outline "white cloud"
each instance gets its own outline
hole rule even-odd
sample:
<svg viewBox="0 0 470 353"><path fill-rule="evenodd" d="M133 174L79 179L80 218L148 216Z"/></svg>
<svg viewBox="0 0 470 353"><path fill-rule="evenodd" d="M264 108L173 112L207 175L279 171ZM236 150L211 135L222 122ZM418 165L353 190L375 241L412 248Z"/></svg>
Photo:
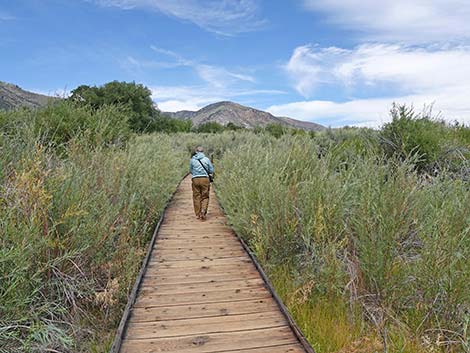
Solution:
<svg viewBox="0 0 470 353"><path fill-rule="evenodd" d="M352 98L343 103L314 100L270 107L271 111L276 114L282 114L304 119L323 118L332 119L332 124L338 124L344 120L366 121L373 125L379 125L388 118L387 110L393 102L412 104L417 107L434 103L435 110L442 111L443 117L449 120L457 120L470 122L470 102L467 97L470 89L470 47L464 46L419 47L387 44L364 44L352 49L345 49L333 47L323 48L307 45L296 48L285 68L297 91L308 98L327 84L332 86L339 92L347 92L350 97L359 92L363 97L365 93L379 87L393 93L381 98L356 99Z"/></svg>
<svg viewBox="0 0 470 353"><path fill-rule="evenodd" d="M114 6L119 7L125 10L130 10L136 8L141 8L154 10L169 16L178 18L182 20L191 22L208 31L223 35L230 35L257 30L264 26L267 22L258 17L258 0L153 0L93 0L104 6Z"/></svg>
<svg viewBox="0 0 470 353"><path fill-rule="evenodd" d="M182 110L189 110L196 111L209 104L228 99L225 94L217 94L203 86L198 87L192 86L161 86L157 87L151 87L152 95L153 100L158 104L159 109L163 111L174 112Z"/></svg>
<svg viewBox="0 0 470 353"><path fill-rule="evenodd" d="M470 2L466 0L342 0L304 0L305 7L310 10L325 13L329 21L349 29L353 29L363 33L368 39L383 40L422 42L451 41L470 38Z"/></svg>
<svg viewBox="0 0 470 353"><path fill-rule="evenodd" d="M121 62L124 68L132 70L142 70L154 68L176 68L181 67L188 68L194 72L200 80L200 83L193 85L167 86L153 86L148 87L152 90L152 97L162 111L192 110L197 110L209 104L224 100L231 100L262 95L273 95L284 94L287 92L276 90L269 90L253 88L257 81L251 74L254 70L243 68L238 68L234 70L219 66L202 63L194 59L192 60L186 58L174 51L156 46L151 46L151 49L158 55L157 58L150 60L140 60L130 56Z"/></svg>
<svg viewBox="0 0 470 353"><path fill-rule="evenodd" d="M0 11L0 22L7 21L15 20L17 18L10 14L1 10Z"/></svg>
<svg viewBox="0 0 470 353"><path fill-rule="evenodd" d="M177 100L178 99L163 101L165 102L158 103L158 108L165 112L175 112L183 110L196 111L209 104L221 101L221 99L215 98L211 99L205 98L193 98L195 99Z"/></svg>
<svg viewBox="0 0 470 353"><path fill-rule="evenodd" d="M172 64L174 68L179 66L192 68L201 79L213 87L218 89L234 85L240 82L246 82L255 83L256 81L254 77L244 72L245 70L241 70L241 72L235 72L220 66L218 66L200 63L194 60L189 60L175 52L155 46L151 46L151 49L157 53L173 59L173 62L163 62L151 61L150 63L155 66L159 63L162 67L166 64L168 68ZM136 61L135 65L142 66L140 61Z"/></svg>
<svg viewBox="0 0 470 353"><path fill-rule="evenodd" d="M309 10L323 14L329 23L354 31L350 36L370 42L351 49L333 47L325 48L309 45L296 48L285 68L296 90L308 100L270 107L273 113L290 115L306 119L324 119L334 125L354 121L358 124L377 126L389 119L388 110L392 102L412 104L419 109L424 105L433 104L435 112L442 112L442 116L448 120L456 119L463 122L470 122L470 102L466 97L470 91L470 46L464 45L470 41L470 1L464 0L303 0L305 7ZM338 97L348 97L340 102L311 99L325 87L338 91Z"/></svg>
<svg viewBox="0 0 470 353"><path fill-rule="evenodd" d="M467 102L467 96L466 91L456 90L458 91L449 90L436 95L413 95L382 98L355 99L344 102L314 100L294 102L281 105L274 105L265 109L275 115L282 116L288 116L303 120L318 122L326 125L337 126L349 125L360 126L378 127L391 120L389 113L392 103L405 104L412 106L419 112L426 107L433 106L433 112L441 118L449 122L458 121L466 124L470 124L470 106Z"/></svg>
<svg viewBox="0 0 470 353"><path fill-rule="evenodd" d="M339 84L351 88L359 88L364 85L371 86L378 84L386 84L399 89L416 93L432 90L440 90L444 87L468 86L470 82L470 47L465 46L445 48L428 47L428 48L386 44L365 44L349 50L334 47L324 48L307 45L296 48L285 68L289 76L294 82L294 86L298 92L305 96L309 96L320 86L324 84Z"/></svg>
<svg viewBox="0 0 470 353"><path fill-rule="evenodd" d="M178 66L193 66L196 64L192 61L184 58L184 57L173 51L153 45L149 47L155 52L158 54L161 54L165 56L169 57L173 59L173 63Z"/></svg>
<svg viewBox="0 0 470 353"><path fill-rule="evenodd" d="M336 47L324 48L317 48L310 45L296 47L289 61L285 66L286 71L294 82L295 89L301 94L306 97L315 90L314 89L323 84L330 83L335 80L334 74L331 70L331 65L335 65L342 58L348 56L348 51Z"/></svg>
<svg viewBox="0 0 470 353"><path fill-rule="evenodd" d="M254 83L256 81L252 76L240 73L231 72L222 67L220 67L209 65L199 64L194 67L201 79L202 79L211 85L217 88L225 87L238 81L242 81Z"/></svg>
<svg viewBox="0 0 470 353"><path fill-rule="evenodd" d="M24 88L28 91L39 94L52 97L66 98L70 96L71 94L71 90L66 87L63 88L47 90L44 90L32 88Z"/></svg>
<svg viewBox="0 0 470 353"><path fill-rule="evenodd" d="M125 59L120 61L120 63L125 69L129 69L131 70L135 69L139 70L154 69L167 69L174 68L180 66L180 65L174 62L168 61L164 61L146 60L139 59L129 54Z"/></svg>
<svg viewBox="0 0 470 353"><path fill-rule="evenodd" d="M330 101L317 100L296 102L280 105L273 105L266 110L276 116L287 116L302 120L318 122L326 125L337 126L345 125L347 121L354 121L354 125L378 126L387 120L387 109L390 105L391 101L384 99L372 99L368 100L358 100L341 103Z"/></svg>
<svg viewBox="0 0 470 353"><path fill-rule="evenodd" d="M259 90L224 88L216 90L211 86L205 85L200 86L158 86L150 87L152 93L152 97L157 103L159 108L163 111L196 110L198 110L207 105L213 103L226 100L233 100L248 96L267 95L276 95L283 94L286 92L275 90Z"/></svg>

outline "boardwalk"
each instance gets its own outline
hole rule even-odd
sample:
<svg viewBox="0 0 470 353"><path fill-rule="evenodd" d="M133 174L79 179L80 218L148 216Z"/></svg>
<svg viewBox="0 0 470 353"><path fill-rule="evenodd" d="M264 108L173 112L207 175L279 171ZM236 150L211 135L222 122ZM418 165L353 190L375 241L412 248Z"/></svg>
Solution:
<svg viewBox="0 0 470 353"><path fill-rule="evenodd" d="M124 330L120 352L126 353L175 352L236 352L259 353L293 353L306 352L256 268L253 262L234 233L225 224L226 220L212 190L208 218L203 224L194 218L192 206L190 178L186 178L181 184L167 210L148 264Z"/></svg>

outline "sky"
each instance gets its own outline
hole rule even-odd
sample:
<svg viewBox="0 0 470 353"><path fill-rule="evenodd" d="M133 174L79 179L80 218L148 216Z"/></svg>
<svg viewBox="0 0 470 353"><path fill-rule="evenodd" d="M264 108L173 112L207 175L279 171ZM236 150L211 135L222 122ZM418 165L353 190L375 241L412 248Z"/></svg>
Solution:
<svg viewBox="0 0 470 353"><path fill-rule="evenodd" d="M278 116L286 116L334 127L347 125L379 127L390 120L389 111L393 102L411 105L418 111L431 108L435 116L450 121L470 122L470 0L174 0L0 0L0 80L16 84L25 89L51 95L65 95L79 85L99 85L115 80L141 83L150 88L154 100L162 111L196 110L214 102L228 100L271 112Z"/></svg>

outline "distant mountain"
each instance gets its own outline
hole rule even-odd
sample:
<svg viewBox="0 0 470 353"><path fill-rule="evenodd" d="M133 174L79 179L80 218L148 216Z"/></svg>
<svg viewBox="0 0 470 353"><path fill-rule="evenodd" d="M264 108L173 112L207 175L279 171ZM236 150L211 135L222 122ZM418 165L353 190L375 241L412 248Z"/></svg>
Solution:
<svg viewBox="0 0 470 353"><path fill-rule="evenodd" d="M24 106L27 107L36 108L44 106L52 99L56 99L56 98L34 93L21 89L18 85L11 84L0 81L0 109L6 110L13 109Z"/></svg>
<svg viewBox="0 0 470 353"><path fill-rule="evenodd" d="M192 120L194 126L198 126L208 122L216 122L222 125L226 125L230 122L238 126L249 128L253 128L259 126L263 127L269 124L275 123L294 128L317 131L325 129L322 125L311 122L302 121L286 117L277 117L269 113L228 101L224 101L209 105L197 111L163 112L171 117L186 120Z"/></svg>
<svg viewBox="0 0 470 353"><path fill-rule="evenodd" d="M197 111L190 111L186 110L175 112L162 112L170 117L185 120L192 120L194 126L198 126L208 122L216 122L224 126L230 123L247 128L261 127L275 123L294 128L317 131L325 129L325 127L317 123L302 121L286 117L277 117L267 112L248 107L233 102L225 101L211 104ZM6 110L13 109L24 106L26 107L37 108L45 106L50 100L54 100L59 98L34 93L22 89L18 86L0 81L0 109Z"/></svg>

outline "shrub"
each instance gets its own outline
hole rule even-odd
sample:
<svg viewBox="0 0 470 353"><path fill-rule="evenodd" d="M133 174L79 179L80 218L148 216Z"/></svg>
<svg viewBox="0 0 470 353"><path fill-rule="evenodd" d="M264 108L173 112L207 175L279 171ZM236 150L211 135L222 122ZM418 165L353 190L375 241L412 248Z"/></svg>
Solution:
<svg viewBox="0 0 470 353"><path fill-rule="evenodd" d="M277 138L281 137L283 135L288 132L288 129L285 127L279 124L278 124L273 123L269 124L264 127L264 131L268 133Z"/></svg>
<svg viewBox="0 0 470 353"><path fill-rule="evenodd" d="M154 118L150 124L147 129L150 132L163 132L167 133L186 132L190 132L192 127L192 120L183 120L172 118L162 114L158 113Z"/></svg>
<svg viewBox="0 0 470 353"><path fill-rule="evenodd" d="M231 122L229 122L225 127L226 130L233 131L239 131L244 129L244 128L235 124Z"/></svg>
<svg viewBox="0 0 470 353"><path fill-rule="evenodd" d="M393 121L385 125L380 133L381 143L383 151L389 157L395 156L403 160L414 156L417 170L423 173L436 174L448 169L455 176L463 178L469 178L468 165L468 160L470 156L470 128L457 123L449 124L433 118L429 110L417 115L413 109L405 106L394 105L391 111Z"/></svg>
<svg viewBox="0 0 470 353"><path fill-rule="evenodd" d="M130 136L130 131L127 124L127 112L118 106L109 106L105 105L95 109L88 106L77 106L74 102L60 101L38 110L28 109L22 109L14 111L0 111L0 128L4 135L16 136L22 141L39 139L40 143L53 148L62 147L75 138L94 146L98 146L110 144L123 144Z"/></svg>
<svg viewBox="0 0 470 353"><path fill-rule="evenodd" d="M220 133L224 131L225 130L224 126L216 122L208 122L198 126L195 130L196 132L201 133Z"/></svg>

